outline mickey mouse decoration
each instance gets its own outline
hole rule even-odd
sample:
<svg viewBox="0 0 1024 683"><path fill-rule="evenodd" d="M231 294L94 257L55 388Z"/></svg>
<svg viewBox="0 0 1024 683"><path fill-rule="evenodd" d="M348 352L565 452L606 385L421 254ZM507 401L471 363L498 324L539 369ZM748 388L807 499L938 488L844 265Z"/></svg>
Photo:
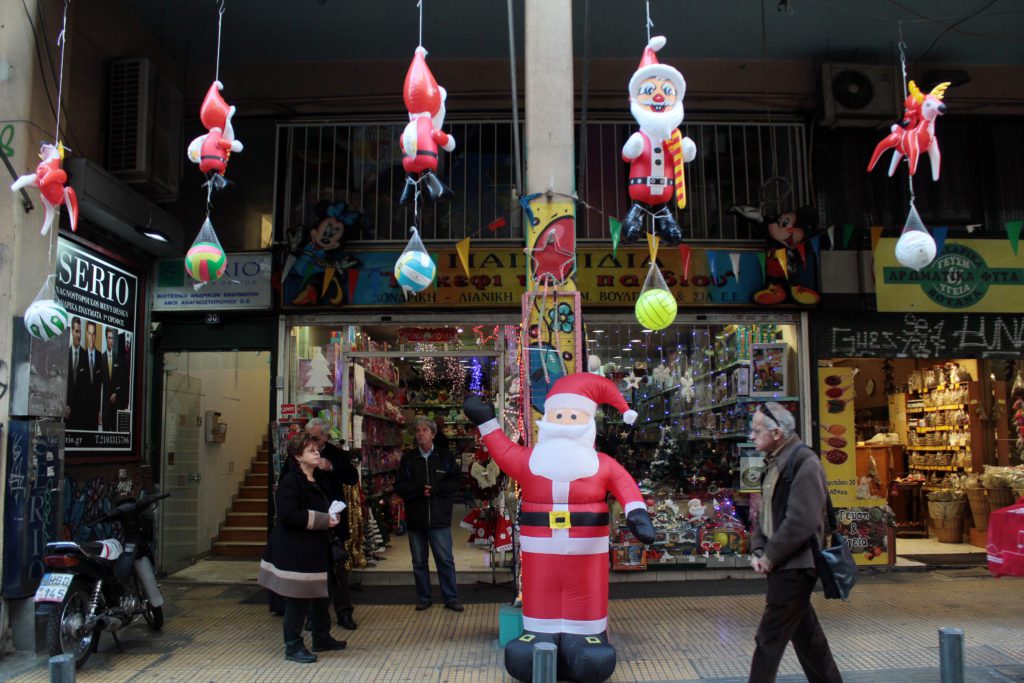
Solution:
<svg viewBox="0 0 1024 683"><path fill-rule="evenodd" d="M765 288L755 293L753 297L755 303L768 306L781 304L789 300L798 304L809 306L819 303L821 294L800 282L806 263L806 242L817 233L817 211L812 207L803 207L795 211L772 213L750 206L733 206L729 212L760 226L767 240L765 258Z"/></svg>

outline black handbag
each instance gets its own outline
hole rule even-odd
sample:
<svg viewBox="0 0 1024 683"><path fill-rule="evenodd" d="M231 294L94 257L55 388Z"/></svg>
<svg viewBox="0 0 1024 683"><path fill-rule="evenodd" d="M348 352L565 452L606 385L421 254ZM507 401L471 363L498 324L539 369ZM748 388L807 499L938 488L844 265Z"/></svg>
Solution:
<svg viewBox="0 0 1024 683"><path fill-rule="evenodd" d="M826 599L838 599L847 600L859 577L859 571L844 536L837 531L838 527L833 506L829 495L827 502L828 533L826 537L829 543L827 547L822 549L816 534L811 541L812 553Z"/></svg>

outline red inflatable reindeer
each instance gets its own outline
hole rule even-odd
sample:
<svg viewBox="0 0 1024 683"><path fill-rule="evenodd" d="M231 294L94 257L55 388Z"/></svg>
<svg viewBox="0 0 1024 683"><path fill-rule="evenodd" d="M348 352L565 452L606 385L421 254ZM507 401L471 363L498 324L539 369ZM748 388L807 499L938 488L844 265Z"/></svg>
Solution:
<svg viewBox="0 0 1024 683"><path fill-rule="evenodd" d="M40 191L44 209L44 217L41 234L47 234L60 206L64 205L68 208L71 228L73 232L77 231L78 207L77 197L73 188L65 186L68 179L67 173L61 168L65 148L59 143L55 145L44 143L40 150L40 162L37 167L35 173L22 175L11 186L11 190L16 192L30 185L36 186Z"/></svg>
<svg viewBox="0 0 1024 683"><path fill-rule="evenodd" d="M930 159L933 181L939 180L941 156L935 131L935 120L947 110L942 100L946 90L950 86L949 82L939 83L926 96L919 90L914 81L910 81L908 86L909 92L904 104L905 111L903 120L891 127L891 133L877 145L866 170L870 173L882 154L889 149L894 150L888 173L890 177L894 175L897 166L902 157L907 157L910 176L915 174L920 154L925 151Z"/></svg>

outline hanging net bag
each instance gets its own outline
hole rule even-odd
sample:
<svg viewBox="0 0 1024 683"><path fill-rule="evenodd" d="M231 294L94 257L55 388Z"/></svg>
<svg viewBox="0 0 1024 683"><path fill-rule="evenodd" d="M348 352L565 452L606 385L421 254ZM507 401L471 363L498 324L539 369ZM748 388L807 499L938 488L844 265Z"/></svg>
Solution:
<svg viewBox="0 0 1024 683"><path fill-rule="evenodd" d="M428 253L420 238L416 227L411 227L412 236L395 264L394 273L395 278L406 297L421 292L431 285L436 276L436 265Z"/></svg>

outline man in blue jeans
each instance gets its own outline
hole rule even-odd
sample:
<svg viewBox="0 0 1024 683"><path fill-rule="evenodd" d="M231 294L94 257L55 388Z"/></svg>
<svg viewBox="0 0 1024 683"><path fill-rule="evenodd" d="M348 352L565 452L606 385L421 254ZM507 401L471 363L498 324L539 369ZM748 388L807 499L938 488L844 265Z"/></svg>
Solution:
<svg viewBox="0 0 1024 683"><path fill-rule="evenodd" d="M416 446L404 454L399 466L394 489L405 501L406 521L418 600L416 611L423 611L432 605L428 560L428 545L434 558L445 608L461 613L465 609L459 601L452 549L451 520L453 502L461 484L461 471L456 461L449 452L434 445L437 429L435 422L425 417L418 417L414 424Z"/></svg>

